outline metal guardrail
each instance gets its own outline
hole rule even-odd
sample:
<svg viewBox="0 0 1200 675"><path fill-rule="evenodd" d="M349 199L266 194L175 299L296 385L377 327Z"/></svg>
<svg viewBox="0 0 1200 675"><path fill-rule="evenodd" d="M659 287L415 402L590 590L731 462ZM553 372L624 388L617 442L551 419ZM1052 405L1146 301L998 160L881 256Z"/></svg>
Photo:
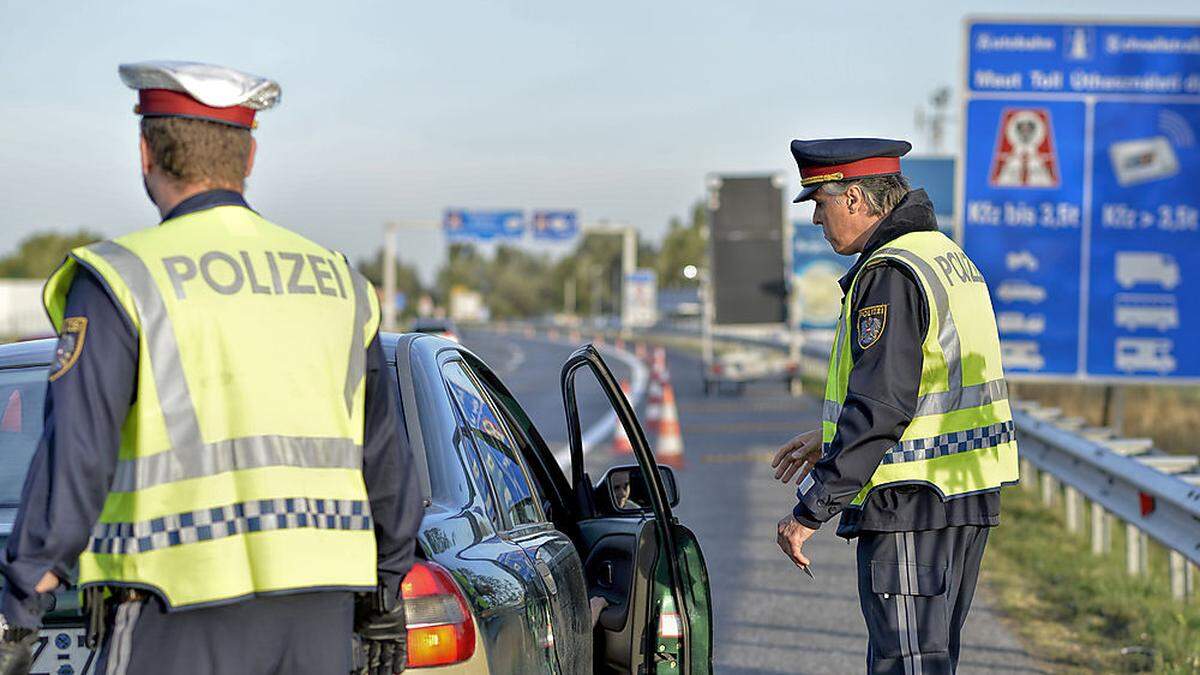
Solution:
<svg viewBox="0 0 1200 675"><path fill-rule="evenodd" d="M1102 554L1111 549L1113 517L1126 523L1126 569L1131 576L1148 572L1148 536L1169 550L1170 582L1173 596L1182 600L1195 591L1196 566L1200 564L1200 473L1195 472L1200 459L1194 456L1166 455L1153 448L1152 440L1117 438L1107 429L1078 429L1079 421L1062 417L1060 410L1041 407L1033 402L1020 402L1014 413L1019 435L1023 482L1028 490L1040 489L1044 504L1053 507L1061 501L1065 506L1068 531L1077 532L1082 529L1084 497L1091 502L1090 537L1094 554Z"/></svg>
<svg viewBox="0 0 1200 675"><path fill-rule="evenodd" d="M1043 407L1032 401L1014 403L1014 420L1018 430L1022 483L1028 491L1040 489L1043 503L1048 506L1065 505L1067 530L1076 533L1083 529L1084 499L1090 502L1090 535L1092 552L1100 556L1112 549L1112 527L1117 518L1125 523L1126 570L1131 576L1148 573L1148 539L1152 538L1168 550L1171 593L1181 601L1194 593L1200 564L1200 457L1167 454L1155 449L1150 438L1118 438L1109 428L1087 427L1082 419L1064 417L1059 410ZM809 377L825 377L831 341L808 341L801 346L800 371ZM717 335L716 340L773 349L789 349L789 345L778 336L760 337Z"/></svg>

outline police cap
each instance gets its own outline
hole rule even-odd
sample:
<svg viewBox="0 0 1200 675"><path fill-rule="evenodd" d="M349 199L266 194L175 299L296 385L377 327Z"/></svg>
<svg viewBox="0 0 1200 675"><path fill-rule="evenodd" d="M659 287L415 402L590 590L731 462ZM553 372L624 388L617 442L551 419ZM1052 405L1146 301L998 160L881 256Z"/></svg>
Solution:
<svg viewBox="0 0 1200 675"><path fill-rule="evenodd" d="M802 190L792 202L797 203L809 199L822 183L874 176L892 175L901 173L899 158L911 150L911 144L906 141L868 138L849 138L845 139L797 140L791 141L791 150L800 171Z"/></svg>
<svg viewBox="0 0 1200 675"><path fill-rule="evenodd" d="M257 111L273 107L281 98L281 89L277 83L269 79L217 65L177 61L147 61L119 65L119 74L124 84L139 91L139 101L134 111L144 117L180 117L212 121L248 129L256 127L254 119Z"/></svg>

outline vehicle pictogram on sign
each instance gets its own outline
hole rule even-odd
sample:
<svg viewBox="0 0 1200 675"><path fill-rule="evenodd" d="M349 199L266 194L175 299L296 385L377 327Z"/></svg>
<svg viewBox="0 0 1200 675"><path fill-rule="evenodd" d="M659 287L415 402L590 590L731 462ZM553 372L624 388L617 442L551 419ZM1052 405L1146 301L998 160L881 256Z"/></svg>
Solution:
<svg viewBox="0 0 1200 675"><path fill-rule="evenodd" d="M1009 188L1057 188L1060 184L1059 161L1054 143L1049 111L1044 108L1006 109L1001 116L989 179L990 184L994 187Z"/></svg>

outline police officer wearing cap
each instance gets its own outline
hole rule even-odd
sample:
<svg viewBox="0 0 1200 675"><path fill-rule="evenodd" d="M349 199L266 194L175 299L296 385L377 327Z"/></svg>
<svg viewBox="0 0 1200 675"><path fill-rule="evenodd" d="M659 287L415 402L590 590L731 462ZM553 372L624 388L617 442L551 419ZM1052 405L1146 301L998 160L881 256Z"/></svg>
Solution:
<svg viewBox="0 0 1200 675"><path fill-rule="evenodd" d="M412 565L422 504L379 336L379 305L371 285L344 257L269 221L250 208L241 194L257 149L251 134L257 112L274 106L281 93L276 82L218 66L176 62L122 64L119 76L139 94L141 167L147 193L163 218L158 226L73 250L45 286L45 305L60 336L47 393L44 434L32 462L2 568L6 582L0 609L7 624L0 648L0 673L28 672L30 644L56 587L76 584L83 589L90 639L101 645L98 673L350 673L356 656L369 656L371 673L401 672L406 632L400 582ZM355 629L361 636L359 655L351 645Z"/></svg>
<svg viewBox="0 0 1200 675"><path fill-rule="evenodd" d="M845 299L830 358L820 428L793 437L775 456L776 477L786 483L796 478L798 505L778 525L778 545L799 567L808 568L803 545L824 522L841 513L838 536L857 539L858 591L869 634L868 673L954 673L959 659L960 632L970 607L989 528L999 524L1001 486L1017 482L1017 447L1001 360L998 334L986 283L967 255L937 228L933 207L924 189L910 190L898 160L912 148L908 142L878 139L793 140L791 149L800 171L802 190L794 201L815 201L814 219L837 254L859 256L840 283Z"/></svg>

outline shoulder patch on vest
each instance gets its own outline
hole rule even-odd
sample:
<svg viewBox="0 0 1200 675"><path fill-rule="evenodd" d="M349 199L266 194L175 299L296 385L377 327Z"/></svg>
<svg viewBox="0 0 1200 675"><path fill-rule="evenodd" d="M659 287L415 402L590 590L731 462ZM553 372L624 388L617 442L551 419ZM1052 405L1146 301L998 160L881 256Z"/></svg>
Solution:
<svg viewBox="0 0 1200 675"><path fill-rule="evenodd" d="M885 330L888 304L881 304L862 308L858 311L857 326L857 343L860 348L865 350L877 342Z"/></svg>
<svg viewBox="0 0 1200 675"><path fill-rule="evenodd" d="M49 381L52 382L59 378L71 369L77 361L82 351L86 337L87 317L69 317L64 320L62 330L59 335L55 353L54 368L49 377Z"/></svg>

